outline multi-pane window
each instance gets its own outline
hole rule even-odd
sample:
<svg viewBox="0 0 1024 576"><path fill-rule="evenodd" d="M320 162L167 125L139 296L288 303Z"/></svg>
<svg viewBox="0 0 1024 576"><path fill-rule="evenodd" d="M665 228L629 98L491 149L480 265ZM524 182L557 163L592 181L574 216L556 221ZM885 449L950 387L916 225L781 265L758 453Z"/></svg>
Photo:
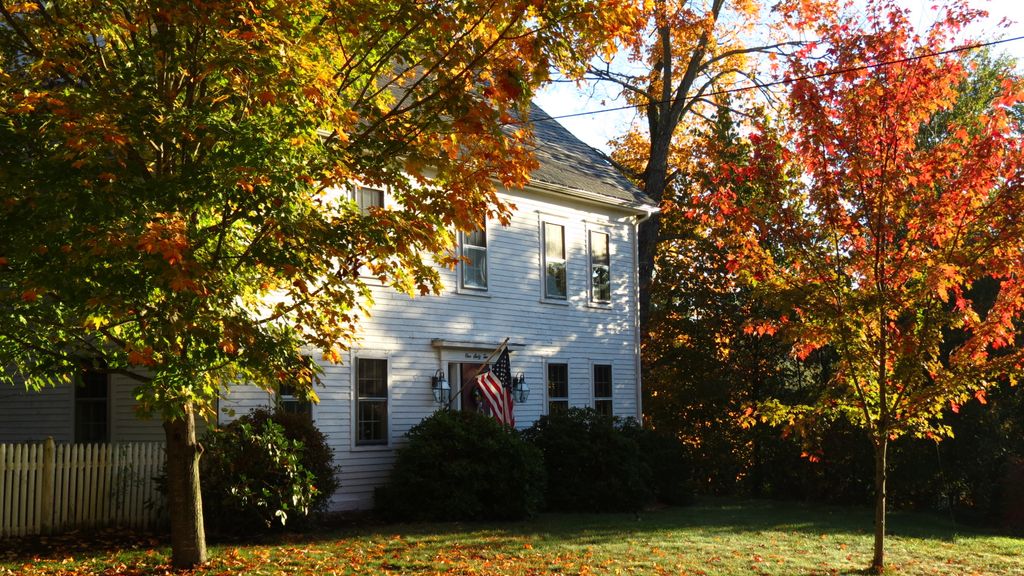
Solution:
<svg viewBox="0 0 1024 576"><path fill-rule="evenodd" d="M368 215L370 207L384 207L384 196L383 191L364 187L357 187L354 191L354 199L362 215Z"/></svg>
<svg viewBox="0 0 1024 576"><path fill-rule="evenodd" d="M568 365L559 363L549 363L547 366L547 380L548 414L555 414L567 412L569 407L568 390Z"/></svg>
<svg viewBox="0 0 1024 576"><path fill-rule="evenodd" d="M479 230L461 234L462 273L461 282L462 287L480 290L486 290L488 286L487 265L487 242L486 225Z"/></svg>
<svg viewBox="0 0 1024 576"><path fill-rule="evenodd" d="M109 441L109 412L108 408L109 394L109 386L108 375L94 370L84 370L80 375L75 387L75 442L84 443L100 443Z"/></svg>
<svg viewBox="0 0 1024 576"><path fill-rule="evenodd" d="M352 199L358 207L359 213L363 216L369 216L371 207L383 208L384 204L384 192L381 190L358 186L351 189ZM365 278L371 278L375 277L368 265L360 266L359 275Z"/></svg>
<svg viewBox="0 0 1024 576"><path fill-rule="evenodd" d="M305 416L308 420L312 420L312 403L300 397L294 387L290 385L281 385L278 391L277 400L277 404L278 410L287 413L299 414Z"/></svg>
<svg viewBox="0 0 1024 576"><path fill-rule="evenodd" d="M544 237L544 261L545 277L544 294L545 298L563 300L567 298L566 264L564 234L564 226L550 223L544 223L543 233Z"/></svg>
<svg viewBox="0 0 1024 576"><path fill-rule="evenodd" d="M608 303L611 299L610 264L609 247L609 234L592 231L589 234L591 269L591 298L593 302Z"/></svg>
<svg viewBox="0 0 1024 576"><path fill-rule="evenodd" d="M593 388L594 408L600 414L609 416L613 416L613 405L612 365L595 364L593 367Z"/></svg>
<svg viewBox="0 0 1024 576"><path fill-rule="evenodd" d="M387 444L388 440L388 398L387 361L383 359L373 359L359 358L356 363L356 445L374 445Z"/></svg>

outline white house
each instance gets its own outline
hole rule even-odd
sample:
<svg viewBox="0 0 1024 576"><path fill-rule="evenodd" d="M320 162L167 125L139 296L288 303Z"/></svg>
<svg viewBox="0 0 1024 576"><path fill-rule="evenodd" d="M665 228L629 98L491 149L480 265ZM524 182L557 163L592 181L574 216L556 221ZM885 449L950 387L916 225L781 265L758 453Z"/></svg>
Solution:
<svg viewBox="0 0 1024 576"><path fill-rule="evenodd" d="M325 364L319 405L305 406L286 395L276 399L255 387L237 386L221 401L221 422L255 407L279 402L292 410L308 410L335 450L341 485L332 505L339 510L372 506L373 488L384 481L405 432L439 407L432 390L432 378L441 370L451 385L454 409L471 409L475 399L457 391L504 338L510 339L512 373L521 372L531 392L527 400L515 406L517 426L528 427L543 414L573 406L590 406L620 416L641 416L641 395L636 266L636 227L656 207L598 154L534 106L533 113L540 166L525 189L501 191L502 198L517 207L507 228L489 221L485 230L460 236L459 250L470 262L441 272L446 291L441 295L410 298L387 287L375 287L373 316L363 322L361 340L341 365ZM164 440L160 422L135 418L132 381L120 376L97 375L79 385L28 392L16 388L0 389L0 443L37 441L51 435L58 442ZM386 191L361 190L356 199L362 205L388 203Z"/></svg>

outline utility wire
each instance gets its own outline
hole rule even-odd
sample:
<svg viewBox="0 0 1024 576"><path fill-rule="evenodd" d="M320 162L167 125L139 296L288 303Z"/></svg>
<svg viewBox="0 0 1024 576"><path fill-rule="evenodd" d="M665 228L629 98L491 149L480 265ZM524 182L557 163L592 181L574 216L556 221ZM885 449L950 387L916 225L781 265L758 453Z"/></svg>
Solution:
<svg viewBox="0 0 1024 576"><path fill-rule="evenodd" d="M702 97L708 97L789 84L801 80L809 80L862 70L866 70L919 60L932 57L962 52L1017 41L1024 40L1024 36L1017 36L988 42L958 47L936 52L927 53L899 59L883 61L846 68L826 71L821 73L798 77L778 80L762 84L753 84L706 93ZM511 121L504 124L508 126L557 120L639 108L647 105L669 103L674 100L654 101L643 104L635 104L574 113L535 119Z"/></svg>

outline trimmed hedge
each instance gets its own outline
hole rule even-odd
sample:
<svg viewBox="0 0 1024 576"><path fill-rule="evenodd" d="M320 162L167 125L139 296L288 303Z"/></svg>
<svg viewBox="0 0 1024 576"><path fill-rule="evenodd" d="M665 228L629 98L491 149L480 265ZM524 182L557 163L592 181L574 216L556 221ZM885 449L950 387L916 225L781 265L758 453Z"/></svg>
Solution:
<svg viewBox="0 0 1024 576"><path fill-rule="evenodd" d="M526 518L538 512L542 506L544 491L544 470L540 451L523 441L517 432L508 430L489 416L473 412L438 411L410 430L407 444L397 450L396 459L388 484L377 489L375 497L376 510L389 520L509 520Z"/></svg>
<svg viewBox="0 0 1024 576"><path fill-rule="evenodd" d="M601 415L592 409L572 408L565 413L544 416L523 434L526 440L542 452L547 476L547 505L551 510L589 512L620 511L635 511L652 501L654 495L648 484L651 472L641 455L638 441L622 430L623 423L620 419Z"/></svg>
<svg viewBox="0 0 1024 576"><path fill-rule="evenodd" d="M678 439L641 426L635 419L626 419L622 426L623 433L637 443L641 459L646 469L641 471L646 473L645 481L656 499L663 503L673 505L691 505L695 499L696 485L693 475L693 466L682 443Z"/></svg>

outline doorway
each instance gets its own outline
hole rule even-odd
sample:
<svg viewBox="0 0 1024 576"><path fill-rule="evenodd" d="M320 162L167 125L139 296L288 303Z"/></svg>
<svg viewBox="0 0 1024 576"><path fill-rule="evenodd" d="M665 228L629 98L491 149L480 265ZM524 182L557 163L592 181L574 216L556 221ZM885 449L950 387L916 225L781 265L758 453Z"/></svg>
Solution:
<svg viewBox="0 0 1024 576"><path fill-rule="evenodd" d="M474 378L484 364L478 363L461 363L453 362L448 364L448 372L450 376L453 393L458 395L453 404L456 409L466 411L485 412L486 408L478 390Z"/></svg>

